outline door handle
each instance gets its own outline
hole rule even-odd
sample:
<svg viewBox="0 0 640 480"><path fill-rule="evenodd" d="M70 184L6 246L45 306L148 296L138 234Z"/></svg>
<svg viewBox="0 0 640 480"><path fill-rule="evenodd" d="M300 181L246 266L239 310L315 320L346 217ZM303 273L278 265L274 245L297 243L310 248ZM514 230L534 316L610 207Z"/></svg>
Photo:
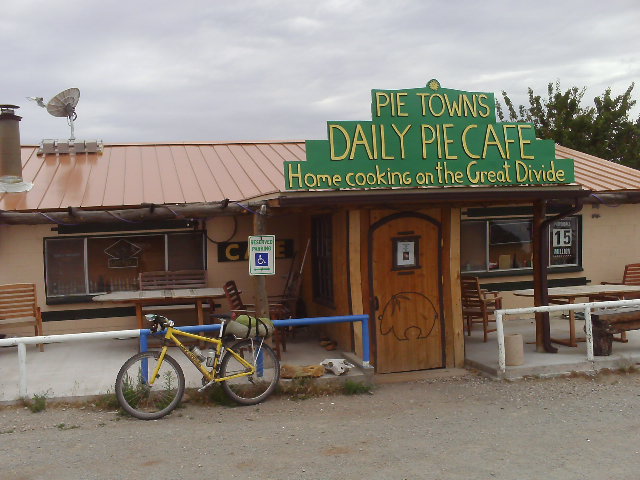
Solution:
<svg viewBox="0 0 640 480"><path fill-rule="evenodd" d="M374 296L374 309L375 311L379 310L380 306L379 304L379 300L377 296Z"/></svg>

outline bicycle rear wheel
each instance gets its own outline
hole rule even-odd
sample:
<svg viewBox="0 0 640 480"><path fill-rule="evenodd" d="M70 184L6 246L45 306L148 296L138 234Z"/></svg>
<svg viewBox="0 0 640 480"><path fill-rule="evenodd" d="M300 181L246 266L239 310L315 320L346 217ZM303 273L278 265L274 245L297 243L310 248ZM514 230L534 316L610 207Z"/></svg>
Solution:
<svg viewBox="0 0 640 480"><path fill-rule="evenodd" d="M150 385L151 377L157 366L160 353L150 351L137 354L127 360L120 370L117 376L115 388L117 398L122 409L134 417L145 420L158 419L170 413L178 404L182 398L185 388L185 381L183 372L177 361L168 355L165 356L155 381Z"/></svg>
<svg viewBox="0 0 640 480"><path fill-rule="evenodd" d="M237 343L230 348L257 369L254 374L220 382L222 387L229 398L242 405L252 405L260 402L267 398L275 389L280 377L280 364L273 350L260 339L247 339ZM220 373L221 377L233 376L250 370L240 363L231 353L227 352L221 361Z"/></svg>

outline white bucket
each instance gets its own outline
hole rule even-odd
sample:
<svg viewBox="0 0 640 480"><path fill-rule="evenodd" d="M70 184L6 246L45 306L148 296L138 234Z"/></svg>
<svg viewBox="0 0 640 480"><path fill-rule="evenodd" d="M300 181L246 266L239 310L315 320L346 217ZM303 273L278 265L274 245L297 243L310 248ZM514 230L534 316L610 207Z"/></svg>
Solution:
<svg viewBox="0 0 640 480"><path fill-rule="evenodd" d="M507 366L518 366L524 364L524 345L523 336L520 334L509 334L504 336L505 344L505 362Z"/></svg>

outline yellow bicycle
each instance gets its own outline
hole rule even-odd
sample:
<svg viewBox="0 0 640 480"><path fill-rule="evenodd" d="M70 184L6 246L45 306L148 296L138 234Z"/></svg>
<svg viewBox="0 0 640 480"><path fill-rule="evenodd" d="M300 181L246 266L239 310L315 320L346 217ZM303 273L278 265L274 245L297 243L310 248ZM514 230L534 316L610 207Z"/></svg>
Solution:
<svg viewBox="0 0 640 480"><path fill-rule="evenodd" d="M199 392L219 382L227 397L242 405L253 405L266 399L274 390L279 380L280 366L275 353L262 337L239 339L234 335L228 334L227 322L223 320L218 338L207 337L182 331L175 328L172 320L158 314L147 314L146 319L153 324L151 331L155 333L164 331L164 344L160 351L141 352L128 359L121 368L117 376L115 389L118 402L124 411L139 419L149 420L161 418L177 407L185 392L185 377L182 369L176 360L167 354L169 344L176 345L202 374L202 386ZM187 348L178 337L184 337L211 344L211 348L203 352L197 347ZM260 331L257 324L252 332Z"/></svg>

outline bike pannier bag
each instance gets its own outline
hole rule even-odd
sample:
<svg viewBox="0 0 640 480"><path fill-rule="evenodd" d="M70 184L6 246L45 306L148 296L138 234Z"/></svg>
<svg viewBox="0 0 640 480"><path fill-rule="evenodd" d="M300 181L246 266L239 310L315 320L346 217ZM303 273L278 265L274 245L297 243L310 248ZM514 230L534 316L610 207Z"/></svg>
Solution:
<svg viewBox="0 0 640 480"><path fill-rule="evenodd" d="M267 318L259 318L247 315L240 315L234 320L232 320L226 323L224 335L233 335L238 338L249 338L258 336L265 337L269 337L273 334L274 328L272 321Z"/></svg>

